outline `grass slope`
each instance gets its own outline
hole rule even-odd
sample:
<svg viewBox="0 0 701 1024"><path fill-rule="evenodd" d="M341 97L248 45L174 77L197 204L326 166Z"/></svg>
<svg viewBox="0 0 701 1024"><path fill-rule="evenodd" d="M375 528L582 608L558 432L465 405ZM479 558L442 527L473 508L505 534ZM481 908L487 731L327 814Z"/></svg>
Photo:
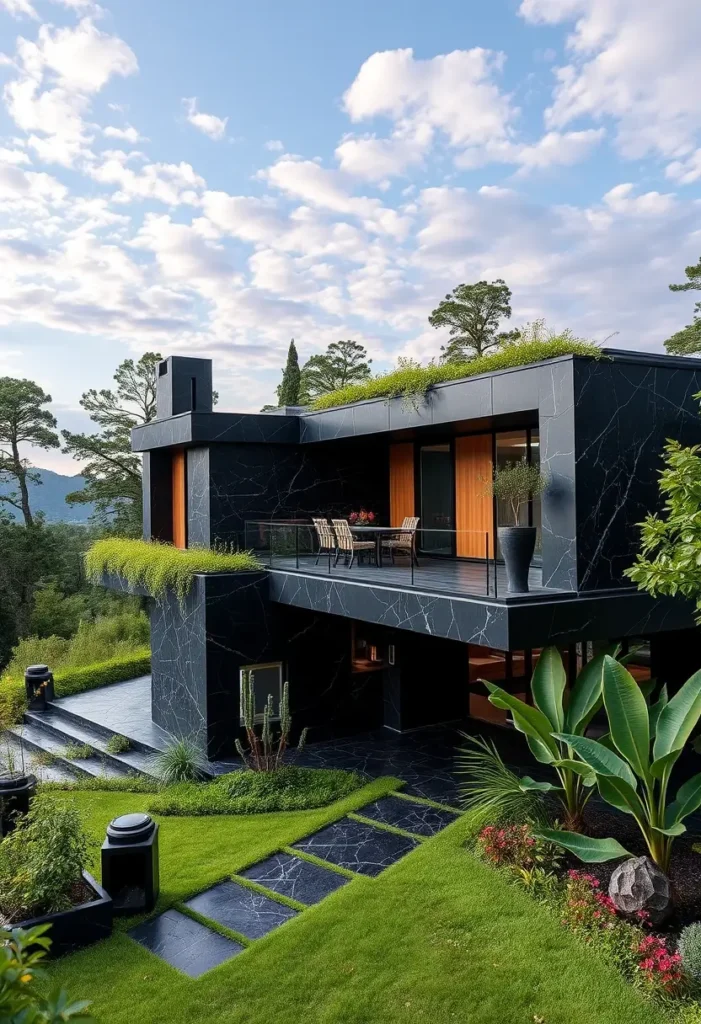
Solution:
<svg viewBox="0 0 701 1024"><path fill-rule="evenodd" d="M51 974L77 998L90 998L98 1024L192 1024L298 1024L302 1020L315 1024L534 1024L662 1024L664 1017L560 927L552 916L463 849L470 822L465 817L376 878L358 878L227 963L193 982L121 935L54 965ZM239 818L169 819L162 827L163 904L180 899L351 809L362 805L389 781L381 779L326 810ZM142 797L118 794L83 794L98 834L112 815L137 807Z"/></svg>

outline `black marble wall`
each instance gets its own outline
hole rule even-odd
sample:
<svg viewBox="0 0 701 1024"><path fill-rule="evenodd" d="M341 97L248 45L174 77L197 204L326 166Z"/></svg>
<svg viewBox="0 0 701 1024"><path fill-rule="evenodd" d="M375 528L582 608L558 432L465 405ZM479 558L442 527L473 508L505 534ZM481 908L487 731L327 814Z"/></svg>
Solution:
<svg viewBox="0 0 701 1024"><path fill-rule="evenodd" d="M239 671L242 666L270 660L272 649L266 574L261 572L220 575L198 576L182 604L174 594L151 604L152 694L152 714L155 722L174 736L191 738L213 758L232 755L234 751L234 741L239 732Z"/></svg>
<svg viewBox="0 0 701 1024"><path fill-rule="evenodd" d="M641 539L638 524L647 513L661 507L658 486L664 444L669 437L687 444L701 443L701 423L698 400L693 396L701 390L701 372L680 360L669 360L668 365L649 365L619 356L614 360L573 360L574 434L574 459L576 475L577 575L579 591L631 585L622 572L633 563Z"/></svg>
<svg viewBox="0 0 701 1024"><path fill-rule="evenodd" d="M244 528L247 520L301 519L308 523L312 515L344 515L361 505L374 510L386 521L389 513L389 469L388 452L385 442L368 440L316 446L257 444L211 445L208 450L208 472L203 468L191 476L189 484L190 536L246 543ZM208 477L209 485L209 509L202 491ZM205 455L199 455L198 462L203 465Z"/></svg>

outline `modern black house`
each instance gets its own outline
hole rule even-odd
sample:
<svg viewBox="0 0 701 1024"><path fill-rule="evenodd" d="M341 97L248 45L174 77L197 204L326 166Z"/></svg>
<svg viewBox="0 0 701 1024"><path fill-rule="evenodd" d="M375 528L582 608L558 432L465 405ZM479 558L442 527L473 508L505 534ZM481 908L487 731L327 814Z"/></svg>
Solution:
<svg viewBox="0 0 701 1024"><path fill-rule="evenodd" d="M682 599L652 599L623 576L639 545L639 521L659 504L658 481L663 445L670 436L689 444L701 441L697 394L701 389L701 360L605 349L600 358L567 356L438 385L417 401L377 399L321 411L287 408L264 414L213 412L211 361L171 356L159 368L156 420L133 431L133 447L144 459L144 537L185 546L233 545L255 550L265 567L258 572L201 575L183 606L173 597L152 605L152 701L154 721L172 733L197 738L212 758L230 755L239 729L239 689L241 670L253 667L261 701L288 680L295 724L310 726L312 739L383 727L401 732L440 722L497 715L478 680L488 677L522 695L543 645L558 644L573 675L598 643L614 640L641 647L635 674L679 683L701 664L692 604ZM487 491L494 467L525 458L541 467L548 486L523 512L539 534L527 593L508 594L496 530L505 512ZM311 517L344 518L361 507L375 513L375 523L398 528L407 516L418 517L415 564L409 553L383 551L382 536L349 565L320 543Z"/></svg>

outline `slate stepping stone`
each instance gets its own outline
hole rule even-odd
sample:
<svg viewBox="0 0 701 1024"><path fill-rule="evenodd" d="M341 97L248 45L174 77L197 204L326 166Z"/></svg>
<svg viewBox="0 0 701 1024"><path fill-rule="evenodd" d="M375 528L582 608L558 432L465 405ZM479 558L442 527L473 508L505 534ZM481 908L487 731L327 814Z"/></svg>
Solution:
<svg viewBox="0 0 701 1024"><path fill-rule="evenodd" d="M436 808L426 804L412 803L397 796L388 796L358 810L358 814L415 834L426 836L433 836L455 820L457 815L452 812Z"/></svg>
<svg viewBox="0 0 701 1024"><path fill-rule="evenodd" d="M259 884L277 893L306 904L315 904L349 881L347 877L300 858L284 853L278 853L242 872L243 877L253 880Z"/></svg>
<svg viewBox="0 0 701 1024"><path fill-rule="evenodd" d="M362 874L374 876L415 848L419 841L346 818L293 845L298 849L340 866Z"/></svg>
<svg viewBox="0 0 701 1024"><path fill-rule="evenodd" d="M232 881L225 881L202 893L185 903L187 907L218 923L251 939L259 938L296 915L297 911L253 890Z"/></svg>
<svg viewBox="0 0 701 1024"><path fill-rule="evenodd" d="M198 977L244 950L242 945L209 929L200 923L174 910L169 910L164 913L133 928L128 933L134 940L176 968L193 978Z"/></svg>

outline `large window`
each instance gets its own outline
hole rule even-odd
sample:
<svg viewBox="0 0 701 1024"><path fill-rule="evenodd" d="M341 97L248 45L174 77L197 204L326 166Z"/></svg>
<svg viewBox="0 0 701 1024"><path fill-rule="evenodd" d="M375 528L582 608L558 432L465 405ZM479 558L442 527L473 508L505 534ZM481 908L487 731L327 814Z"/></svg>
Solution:
<svg viewBox="0 0 701 1024"><path fill-rule="evenodd" d="M279 706L282 694L283 681L282 662L243 666L240 671L241 681L245 672L251 673L253 680L255 703L255 713L256 721L262 721L264 709L269 695L273 697L274 718L278 717ZM240 721L243 725L243 717Z"/></svg>
<svg viewBox="0 0 701 1024"><path fill-rule="evenodd" d="M420 469L421 529L420 546L422 550L434 554L445 554L449 555L453 553L454 525L454 474L453 455L449 443L420 447Z"/></svg>

